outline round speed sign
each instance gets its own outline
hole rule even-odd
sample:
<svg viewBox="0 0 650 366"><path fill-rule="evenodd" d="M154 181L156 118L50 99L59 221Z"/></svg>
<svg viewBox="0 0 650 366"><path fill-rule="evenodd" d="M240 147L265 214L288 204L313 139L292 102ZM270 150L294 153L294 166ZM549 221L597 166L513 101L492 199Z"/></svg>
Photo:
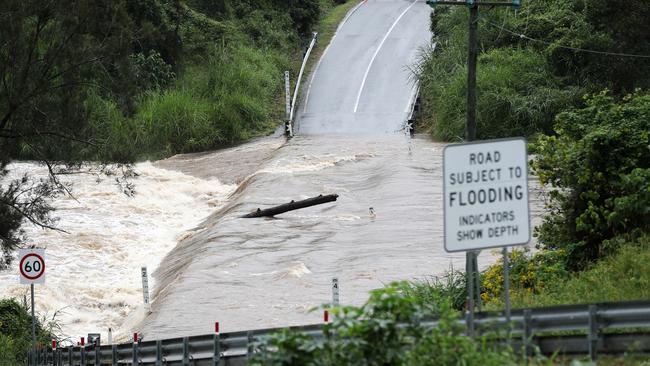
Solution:
<svg viewBox="0 0 650 366"><path fill-rule="evenodd" d="M44 283L45 264L44 257L44 249L22 249L19 254L20 259L19 263L20 279L22 284Z"/></svg>

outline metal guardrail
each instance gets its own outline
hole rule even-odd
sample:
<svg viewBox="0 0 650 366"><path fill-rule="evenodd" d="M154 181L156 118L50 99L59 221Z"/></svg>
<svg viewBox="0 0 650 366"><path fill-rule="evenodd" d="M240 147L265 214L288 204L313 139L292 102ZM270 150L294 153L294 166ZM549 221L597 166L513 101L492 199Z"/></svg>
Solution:
<svg viewBox="0 0 650 366"><path fill-rule="evenodd" d="M312 39L308 48L304 56L296 83L292 100L291 101L291 105L289 117L286 128L287 130L287 134L291 137L293 137L293 125L295 114L295 109L297 104L297 100L299 91L301 85L304 72L305 72L306 66L312 51L317 41L318 33L314 31Z"/></svg>
<svg viewBox="0 0 650 366"><path fill-rule="evenodd" d="M475 313L475 328L478 333L493 336L495 342L510 342L513 348L531 356L534 346L543 354L588 354L594 359L598 353L616 354L632 351L650 353L650 301L609 303L586 305L575 305L513 310L510 324L506 324L504 314L495 312ZM215 334L114 345L71 347L54 350L41 350L34 355L30 354L30 361L39 366L122 365L151 365L160 366L191 365L196 366L245 365L253 350L253 343L262 340L283 329L292 329L318 339L323 336L323 324L296 327L267 329ZM437 319L423 324L431 328L437 326ZM459 324L466 325L465 320L459 320ZM567 332L574 333L569 335L556 335ZM505 336L506 332L510 334L509 338Z"/></svg>

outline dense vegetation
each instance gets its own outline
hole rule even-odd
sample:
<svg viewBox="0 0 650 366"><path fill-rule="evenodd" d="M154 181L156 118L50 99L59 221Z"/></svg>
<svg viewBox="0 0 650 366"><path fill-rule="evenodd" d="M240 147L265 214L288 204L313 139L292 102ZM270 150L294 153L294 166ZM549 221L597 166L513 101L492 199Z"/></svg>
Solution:
<svg viewBox="0 0 650 366"><path fill-rule="evenodd" d="M68 191L56 179L59 162L71 163L86 160L109 162L131 162L135 160L168 156L175 153L201 151L235 143L274 130L283 119L283 70L294 70L317 22L340 1L329 0L201 1L160 0L78 1L9 1L0 2L0 76L0 179L6 175L6 164L13 159L30 159L48 162L52 175L50 180L34 182L28 178L0 185L0 246L3 252L0 267L8 265L10 252L24 240L20 227L23 220L45 227L53 227L47 198Z"/></svg>
<svg viewBox="0 0 650 366"><path fill-rule="evenodd" d="M524 2L519 11L501 8L481 8L479 21L480 49L477 78L478 102L477 111L478 137L483 139L516 136L532 137L531 150L536 153L532 168L549 190L549 210L542 225L536 230L539 247L548 251L528 259L541 269L537 277L545 277L545 268L560 273L582 270L595 261L614 253L626 242L631 242L650 231L650 117L650 24L646 21L650 13L650 3L642 0L627 1L577 0L532 0ZM462 140L465 120L467 33L467 9L439 6L432 18L432 30L435 34L436 47L424 51L417 71L422 84L423 115L420 124L436 138L444 140Z"/></svg>
<svg viewBox="0 0 650 366"><path fill-rule="evenodd" d="M28 307L13 300L0 300L0 365L7 366L19 365L25 363L27 352L32 348L31 339L32 322ZM37 342L41 345L47 345L52 339L52 332L57 323L44 324L39 318L36 326Z"/></svg>
<svg viewBox="0 0 650 366"><path fill-rule="evenodd" d="M261 366L278 366L301 365L309 366L384 365L426 366L441 365L516 365L519 360L511 348L489 346L484 338L474 339L462 335L463 329L454 321L458 314L451 310L446 302L434 303L423 301L408 294L410 288L409 284L399 283L372 292L367 303L361 307L343 307L334 310L335 314L333 322L324 327L322 338L316 339L290 331L281 332L270 340L260 343L250 364ZM433 329L426 329L421 323L435 315L441 317L441 325ZM535 360L531 360L531 364L536 364Z"/></svg>
<svg viewBox="0 0 650 366"><path fill-rule="evenodd" d="M617 97L621 97L639 88L647 89L650 84L650 59L641 57L623 57L616 53L650 56L650 4L644 0L625 1L621 0L527 0L518 12L501 7L480 9L479 30L479 57L477 71L478 106L477 111L478 139L512 136L532 136L538 133L552 134L555 114L570 108L583 106L582 96L588 93L593 94L607 88ZM416 70L421 83L423 111L420 127L429 130L435 138L447 141L464 138L468 12L466 8L438 6L432 18L432 29L437 47L423 51L422 59ZM577 49L586 49L604 53L585 52Z"/></svg>

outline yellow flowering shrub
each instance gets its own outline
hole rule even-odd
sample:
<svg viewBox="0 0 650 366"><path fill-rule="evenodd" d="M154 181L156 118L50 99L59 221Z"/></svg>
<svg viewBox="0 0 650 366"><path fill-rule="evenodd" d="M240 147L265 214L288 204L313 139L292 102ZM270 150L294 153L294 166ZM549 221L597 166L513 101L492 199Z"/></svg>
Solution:
<svg viewBox="0 0 650 366"><path fill-rule="evenodd" d="M539 293L545 286L551 282L568 276L568 272L564 266L565 260L565 251L561 249L552 251L546 250L533 253L528 250L516 249L509 253L510 267L510 285L512 290L523 290L530 293ZM483 292L481 293L481 297L484 302L489 302L494 299L502 297L504 288L503 259L501 258L494 264L489 267L483 272L482 277Z"/></svg>

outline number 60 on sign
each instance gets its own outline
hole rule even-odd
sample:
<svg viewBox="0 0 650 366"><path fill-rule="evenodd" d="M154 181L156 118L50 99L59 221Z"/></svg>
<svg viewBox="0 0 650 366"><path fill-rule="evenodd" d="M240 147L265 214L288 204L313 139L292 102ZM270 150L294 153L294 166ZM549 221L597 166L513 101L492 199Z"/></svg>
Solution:
<svg viewBox="0 0 650 366"><path fill-rule="evenodd" d="M45 249L21 249L19 252L19 262L20 284L43 284L45 281L45 264L44 260L45 254Z"/></svg>

